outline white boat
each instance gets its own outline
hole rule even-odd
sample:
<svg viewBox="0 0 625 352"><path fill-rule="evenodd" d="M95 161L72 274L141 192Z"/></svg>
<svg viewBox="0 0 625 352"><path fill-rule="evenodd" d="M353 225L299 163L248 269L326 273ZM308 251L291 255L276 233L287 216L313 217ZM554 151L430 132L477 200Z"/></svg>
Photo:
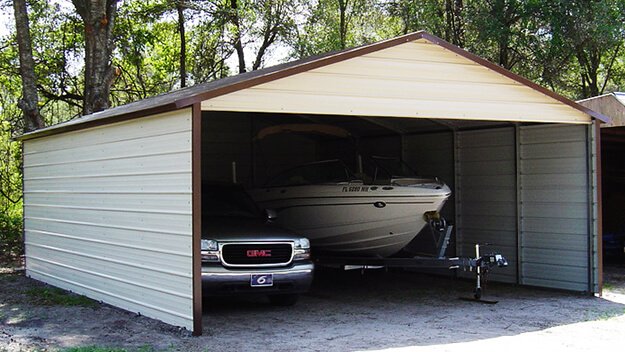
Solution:
<svg viewBox="0 0 625 352"><path fill-rule="evenodd" d="M375 165L369 172L354 174L341 160L331 160L302 165L280 175L264 187L251 190L250 194L260 207L277 211L278 215L276 221L284 227L298 232L310 239L313 252L343 256L366 256L387 257L396 253L406 246L421 230L426 224L424 213L439 211L452 192L447 185L435 178L403 177L394 176L387 166L394 160L390 158L373 158ZM390 177L383 177L381 173L386 173ZM358 167L362 171L362 161Z"/></svg>

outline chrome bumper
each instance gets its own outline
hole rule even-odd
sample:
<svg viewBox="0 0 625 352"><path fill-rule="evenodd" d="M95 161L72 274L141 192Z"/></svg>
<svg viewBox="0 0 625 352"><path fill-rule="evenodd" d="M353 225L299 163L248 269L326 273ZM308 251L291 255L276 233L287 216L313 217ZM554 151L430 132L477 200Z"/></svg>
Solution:
<svg viewBox="0 0 625 352"><path fill-rule="evenodd" d="M264 294L279 294L302 293L308 291L312 281L314 269L313 263L309 261L293 262L289 267L265 268L260 268L256 269L252 268L225 268L219 264L215 265L202 265L202 276L203 296L220 295L227 295L235 293ZM251 274L273 274L273 285L268 287L251 287Z"/></svg>

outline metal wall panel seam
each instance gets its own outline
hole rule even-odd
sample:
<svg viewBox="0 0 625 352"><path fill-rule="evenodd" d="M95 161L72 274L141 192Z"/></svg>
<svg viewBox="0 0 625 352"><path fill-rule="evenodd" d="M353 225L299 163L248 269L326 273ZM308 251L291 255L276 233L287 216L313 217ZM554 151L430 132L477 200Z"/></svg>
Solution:
<svg viewBox="0 0 625 352"><path fill-rule="evenodd" d="M154 272L159 272L165 274L187 278L192 278L192 275L189 273L185 273L173 271L165 270L155 267L124 261L98 256L92 255L64 249L56 247L39 244L30 242L26 242L27 245L40 248L46 249L52 251L64 253L97 260L133 267Z"/></svg>
<svg viewBox="0 0 625 352"><path fill-rule="evenodd" d="M117 242L113 242L88 238L84 237L80 237L63 234L47 231L29 229L27 232L37 233L42 234L47 236L51 236L65 238L74 240L87 242L96 243L107 245L127 248L159 253L178 256L189 257L189 253L177 252L164 249L151 248L126 244Z"/></svg>
<svg viewBox="0 0 625 352"><path fill-rule="evenodd" d="M164 234L178 236L188 237L188 233L183 232L167 231L157 229L145 228L141 228L125 226L119 226L115 225L103 224L89 222L85 222L66 220L54 219L50 218L30 217L25 217L26 220L35 220L55 222L61 223L81 225L97 227L126 230L141 232L147 232Z"/></svg>
<svg viewBox="0 0 625 352"><path fill-rule="evenodd" d="M34 190L25 192L23 193L36 194L99 194L117 194L134 195L138 194L159 195L190 195L193 193L189 191L117 191L111 190L107 191L77 190Z"/></svg>
<svg viewBox="0 0 625 352"><path fill-rule="evenodd" d="M148 209L119 208L108 208L88 207L84 207L67 205L49 204L44 204L32 203L27 206L32 207L55 208L67 209L82 210L88 210L110 212L118 212L143 213L150 214L173 215L191 215L193 212L179 211L171 211Z"/></svg>
<svg viewBox="0 0 625 352"><path fill-rule="evenodd" d="M61 147L56 149L52 148L47 148L42 151L34 151L27 154L28 155L32 155L42 153L46 153L56 151L68 151L73 149L77 149L86 147L101 146L139 140L148 138L159 137L188 132L192 131L188 129L181 129L179 130L168 131L162 133L131 137L113 140L103 141L102 142L92 141L94 142L89 144L87 140L85 144L79 144L75 146L71 147ZM108 125L98 128L107 128L112 125ZM85 132L83 131L75 131L78 132Z"/></svg>
<svg viewBox="0 0 625 352"><path fill-rule="evenodd" d="M417 82L429 84L444 82L440 85L458 84L458 83L472 87L476 86L492 86L497 87L502 86L506 87L523 89L525 86L511 83L478 81L462 80L448 79L442 78L438 79L421 77L418 77L416 81L413 77L387 75L385 76L380 76L372 74L366 74L360 73L356 74L352 73L336 73L325 71L310 71L307 73L322 76L327 76L351 78L369 80L384 79L385 81L408 82Z"/></svg>
<svg viewBox="0 0 625 352"><path fill-rule="evenodd" d="M137 154L115 157L100 158L90 159L78 159L69 161L49 163L45 163L33 164L25 165L25 168L29 168L60 165L77 164L88 162L109 161L113 161L126 159L145 158L156 156L174 155L181 154L187 154L191 152L191 150L178 150L174 151L171 151L155 153Z"/></svg>
<svg viewBox="0 0 625 352"><path fill-rule="evenodd" d="M114 297L118 299L122 300L138 305L158 311L178 317L187 320L191 321L192 317L173 311L143 302L126 297L110 292L98 289L67 279L63 278L47 273L34 269L30 269L31 271L40 275L49 277L59 281L65 282L65 283L76 286L108 296Z"/></svg>
<svg viewBox="0 0 625 352"><path fill-rule="evenodd" d="M101 174L92 174L82 175L78 174L70 175L57 176L35 177L25 179L25 181L49 180L70 179L95 178L124 177L147 176L175 175L180 174L190 174L190 172L185 170L175 170L173 171L150 172L136 173L123 173Z"/></svg>
<svg viewBox="0 0 625 352"><path fill-rule="evenodd" d="M90 270L84 269L50 260L35 256L30 256L30 258L36 260L44 262L53 265L76 271L95 276L123 283L130 285L148 289L151 291L156 291L167 294L187 299L192 299L192 295L188 295L154 286L143 284L136 282L113 276L97 272Z"/></svg>

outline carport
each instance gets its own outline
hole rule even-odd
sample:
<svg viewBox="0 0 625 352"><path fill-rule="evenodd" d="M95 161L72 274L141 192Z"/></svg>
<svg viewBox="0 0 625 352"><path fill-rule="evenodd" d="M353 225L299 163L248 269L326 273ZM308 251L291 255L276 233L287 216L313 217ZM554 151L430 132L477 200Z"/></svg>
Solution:
<svg viewBox="0 0 625 352"><path fill-rule="evenodd" d="M603 229L606 236L604 240L607 244L603 249L603 254L607 255L607 260L616 259L622 261L623 255L623 244L621 239L625 234L625 217L622 212L622 205L625 201L625 160L622 155L625 151L625 92L615 92L578 101L579 104L609 117L612 121L601 125L601 142L602 196L604 213L603 218Z"/></svg>
<svg viewBox="0 0 625 352"><path fill-rule="evenodd" d="M438 176L450 185L455 195L442 212L456 225L455 246L456 255L472 255L474 243L490 242L510 260L510 268L492 277L499 281L591 293L601 293L601 224L598 123L607 118L427 33L418 32L374 44L284 64L164 94L32 132L21 137L24 142L24 203L26 266L27 276L136 312L201 333L202 302L200 257L202 181L231 181L236 167L237 182L258 186L269 172L264 161L269 154L274 168L286 167L289 163L338 151L329 143L283 141L262 149L263 159L252 138L260 128L287 122L324 123L344 128L358 138L361 146L373 153L398 156L424 174Z"/></svg>

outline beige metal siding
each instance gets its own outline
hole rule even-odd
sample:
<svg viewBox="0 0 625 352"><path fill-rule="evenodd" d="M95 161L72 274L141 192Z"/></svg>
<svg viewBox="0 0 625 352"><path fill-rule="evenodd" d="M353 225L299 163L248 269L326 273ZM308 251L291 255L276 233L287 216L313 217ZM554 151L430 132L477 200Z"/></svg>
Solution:
<svg viewBox="0 0 625 352"><path fill-rule="evenodd" d="M608 123L602 124L600 128L619 127L625 126L625 102L616 97L617 92L595 97L579 101L577 103L599 113L603 114L612 120Z"/></svg>
<svg viewBox="0 0 625 352"><path fill-rule="evenodd" d="M517 259L517 221L516 192L516 165L515 132L514 127L476 131L457 132L456 188L457 206L457 247L458 255L475 257L475 243L483 244L490 243L489 247L483 247L485 252L501 252L509 262L509 268L493 270L490 276L493 280L515 283L517 279L516 271Z"/></svg>
<svg viewBox="0 0 625 352"><path fill-rule="evenodd" d="M24 142L24 209L27 276L175 325L192 329L193 317L192 311L191 152L191 110L178 111Z"/></svg>
<svg viewBox="0 0 625 352"><path fill-rule="evenodd" d="M425 40L417 40L280 79L207 100L202 103L202 110L245 111L346 115L491 120L504 121L589 123L591 119L588 115L485 67Z"/></svg>
<svg viewBox="0 0 625 352"><path fill-rule="evenodd" d="M589 161L587 155L588 143L587 139L588 127L571 125L539 125L520 127L520 191L521 241L520 246L522 262L520 283L524 284L581 291L589 291L589 252L588 247L591 234L589 223L590 200L589 195L588 170Z"/></svg>

